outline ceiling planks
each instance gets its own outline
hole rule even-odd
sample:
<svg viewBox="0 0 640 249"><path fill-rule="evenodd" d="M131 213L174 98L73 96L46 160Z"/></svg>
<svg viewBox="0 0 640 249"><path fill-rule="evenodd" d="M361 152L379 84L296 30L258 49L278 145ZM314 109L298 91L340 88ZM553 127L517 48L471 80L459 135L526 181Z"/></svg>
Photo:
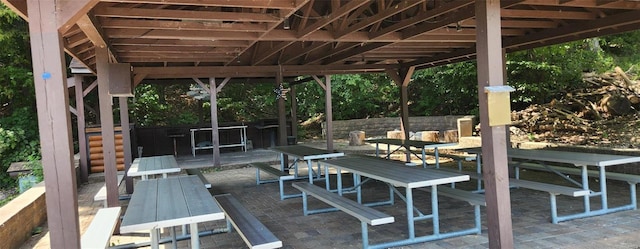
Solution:
<svg viewBox="0 0 640 249"><path fill-rule="evenodd" d="M67 52L95 71L95 46L107 46L116 60L133 64L133 68L151 68L153 72L145 73L146 77L192 78L191 71L213 76L199 70L204 67L217 73L226 72L233 68L235 72L225 73L225 77L265 77L276 72L275 66L286 68L286 77L294 73L316 74L330 72L380 72L387 68L415 66L419 68L429 67L475 58L475 25L474 0L374 0L352 1L326 0L233 0L57 0L62 4L80 3L63 9L65 22L60 29ZM640 1L610 0L583 0L569 1L547 0L501 0L501 21L504 48L511 52L596 36L639 29ZM10 8L26 19L26 6L23 0L1 0ZM165 69L191 65L192 69L175 71Z"/></svg>

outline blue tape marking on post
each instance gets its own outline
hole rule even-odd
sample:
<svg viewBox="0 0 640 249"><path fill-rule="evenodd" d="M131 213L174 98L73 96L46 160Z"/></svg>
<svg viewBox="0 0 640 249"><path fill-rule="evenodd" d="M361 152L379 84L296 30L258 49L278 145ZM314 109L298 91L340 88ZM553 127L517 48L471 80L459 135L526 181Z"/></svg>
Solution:
<svg viewBox="0 0 640 249"><path fill-rule="evenodd" d="M42 78L45 80L47 80L51 78L51 73L47 72L45 72L42 74Z"/></svg>

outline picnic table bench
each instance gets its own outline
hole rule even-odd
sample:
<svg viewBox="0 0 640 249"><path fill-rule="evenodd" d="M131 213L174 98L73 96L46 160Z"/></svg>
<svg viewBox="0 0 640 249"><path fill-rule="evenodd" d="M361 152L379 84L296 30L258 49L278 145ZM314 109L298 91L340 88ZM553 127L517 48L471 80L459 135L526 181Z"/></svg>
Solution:
<svg viewBox="0 0 640 249"><path fill-rule="evenodd" d="M583 201L584 211L578 213L557 217L556 222L600 215L627 210L637 210L636 191L633 176L624 176L619 173L606 172L608 167L632 163L636 163L640 162L640 156L633 156L591 153L569 151L545 150L507 149L507 155L511 160L529 162L539 164L543 166L550 164L567 164L572 165L579 170L581 178L580 182L574 180L561 174L555 173L582 189L590 191L590 194L582 195ZM607 180L612 178L622 179L629 182L630 188L631 203L610 208L608 201ZM599 191L593 191L589 186L589 176L597 176ZM590 201L591 197L600 197L600 209L592 209ZM465 152L476 154L480 156L482 152L481 148L465 148ZM587 167L598 167L597 174L593 171L590 173ZM611 173L611 178L607 176Z"/></svg>
<svg viewBox="0 0 640 249"><path fill-rule="evenodd" d="M480 206L486 206L485 195L476 193L469 191L463 190L450 187L437 187L437 194L443 196L450 198L468 202L470 205L474 206L474 229L476 230L476 234L481 234L481 219ZM431 192L432 188L418 188L418 190L427 192Z"/></svg>
<svg viewBox="0 0 640 249"><path fill-rule="evenodd" d="M312 214L338 210L340 210L356 218L361 221L361 228L363 248L369 248L368 231L367 223L372 226L386 224L394 222L394 217L369 207L363 205L357 202L344 197L320 187L306 182L297 182L292 184L294 188L298 189L302 191L303 203L303 212L305 216ZM310 210L308 208L308 197L309 195L314 197L319 200L334 207L335 208Z"/></svg>
<svg viewBox="0 0 640 249"><path fill-rule="evenodd" d="M94 217L89 226L83 234L81 238L81 248L93 249L104 248L109 248L109 244L110 238L114 231L120 217L121 207L113 207L109 208L102 208L98 210Z"/></svg>
<svg viewBox="0 0 640 249"><path fill-rule="evenodd" d="M212 186L210 182L205 178L200 169L194 168L190 168L192 169L187 169L185 170L188 175L196 175L202 182L207 189L210 189Z"/></svg>
<svg viewBox="0 0 640 249"><path fill-rule="evenodd" d="M566 186L540 182L534 181L524 180L516 178L510 178L510 186L513 187L524 188L539 191L545 192L549 193L550 197L551 219L552 223L556 224L559 220L558 216L557 208L556 195L565 195L573 197L579 197L591 194L589 190L585 190L581 188L570 187ZM440 168L439 170L449 171L454 172L460 172L469 175L471 179L476 179L478 182L478 189L476 192L484 191L481 188L482 177L482 173L459 171L449 168Z"/></svg>
<svg viewBox="0 0 640 249"><path fill-rule="evenodd" d="M106 184L103 184L103 185L94 196L94 201L103 201L104 203L104 207L106 208L108 204L107 203L107 193ZM124 175L122 174L118 174L117 177L117 181L118 187L120 186L124 179Z"/></svg>
<svg viewBox="0 0 640 249"><path fill-rule="evenodd" d="M256 186L263 183L278 182L279 186L280 199L283 200L289 198L298 197L302 194L292 194L286 195L284 192L284 181L289 180L294 180L295 176L289 174L281 170L275 168L266 163L260 162L253 162L248 164L256 169ZM277 180L261 180L261 171L268 173L273 176L277 177Z"/></svg>
<svg viewBox="0 0 640 249"><path fill-rule="evenodd" d="M575 197L588 196L592 191L579 188L569 187L565 186L546 183L511 178L510 183L512 186L524 188L546 192L548 192L550 196L551 214L551 220L553 224L557 224L559 221L556 198L557 195L565 195Z"/></svg>
<svg viewBox="0 0 640 249"><path fill-rule="evenodd" d="M275 235L244 207L236 198L229 194L223 194L214 196L216 201L225 213L227 218L227 228L229 232L233 231L232 226L237 231L248 246L253 249L262 249L279 248L283 246L282 241L278 239Z"/></svg>

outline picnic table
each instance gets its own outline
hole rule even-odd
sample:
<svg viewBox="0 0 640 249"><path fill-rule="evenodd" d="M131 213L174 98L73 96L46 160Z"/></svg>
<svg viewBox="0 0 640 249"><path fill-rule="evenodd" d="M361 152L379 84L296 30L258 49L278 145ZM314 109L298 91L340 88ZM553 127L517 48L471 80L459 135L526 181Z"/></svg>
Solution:
<svg viewBox="0 0 640 249"><path fill-rule="evenodd" d="M307 162L308 170L308 178L310 183L314 182L313 181L313 169L312 160L322 160L332 158L341 157L345 154L341 152L331 151L300 145L291 145L289 146L282 146L270 147L270 150L280 153L281 171L284 171L293 168L295 178L298 178L298 161L302 160ZM293 157L294 161L290 166L284 159L285 155ZM321 174L320 167L319 163L317 167L318 173L317 179L319 179Z"/></svg>
<svg viewBox="0 0 640 249"><path fill-rule="evenodd" d="M640 156L633 156L606 154L588 153L567 151L545 150L507 149L507 156L511 159L515 159L521 161L533 162L541 165L547 168L549 163L560 163L569 164L579 168L581 178L580 182L570 181L584 190L590 191L592 193L583 197L584 212L562 216L558 216L557 221L563 221L606 214L626 210L632 210L637 208L636 202L635 185L631 189L631 204L620 206L613 208L609 208L607 185L607 173L606 171L608 167L631 163L640 162ZM589 166L598 168L598 172L597 176L599 184L599 192L590 189L588 178ZM601 199L601 205L600 209L595 210L591 208L590 199L599 196ZM468 148L464 151L478 155L478 163L481 155L481 148ZM566 176L562 178L568 179Z"/></svg>
<svg viewBox="0 0 640 249"><path fill-rule="evenodd" d="M199 248L198 223L225 219L224 213L197 176L180 176L178 177L154 179L138 182L123 218L120 228L120 233L131 233L145 230L150 231L151 243L151 248L155 249L159 247L159 229L184 225L190 225L191 239L191 248Z"/></svg>
<svg viewBox="0 0 640 249"><path fill-rule="evenodd" d="M477 230L473 229L445 233L441 233L439 227L438 196L437 186L441 185L470 180L468 175L431 169L424 169L404 166L404 164L392 161L371 157L353 156L319 162L326 167L334 167L337 171L337 177L338 193L342 196L343 189L341 171L348 171L356 175L358 180L354 183L358 197L358 202L362 204L361 197L361 189L364 183L370 179L378 180L387 184L392 191L390 191L390 200L393 204L393 194L394 192L401 196L406 203L406 212L408 224L408 238L399 240L370 246L370 248L382 248L393 247L423 242L455 236L477 233ZM414 189L425 187L431 188L431 214L424 214L414 206L413 193ZM416 237L415 232L414 223L418 220L432 219L433 234ZM401 193L395 187L405 187L405 193L403 197ZM359 182L360 177L366 177L365 181ZM418 213L416 218L413 213Z"/></svg>
<svg viewBox="0 0 640 249"><path fill-rule="evenodd" d="M161 174L165 179L168 173L176 173L181 171L181 168L179 167L175 158L173 155L165 155L163 156L157 156L136 158L127 172L127 175L131 177L137 176L141 176L142 180L147 180L150 175L157 175Z"/></svg>
<svg viewBox="0 0 640 249"><path fill-rule="evenodd" d="M407 151L407 162L410 162L409 157L410 152L415 155L422 160L423 164L423 168L427 166L426 159L426 149L434 149L434 154L436 162L436 167L439 167L439 152L438 148L441 147L454 146L458 143L449 143L433 142L414 140L394 139L389 139L387 138L383 139L374 139L364 140L367 142L376 144L376 156L379 156L379 144L387 144L387 154L385 158L390 159L390 155L404 147ZM413 147L421 149L421 156L414 153L410 150L410 147ZM391 151L391 145L395 145L399 147L392 151Z"/></svg>

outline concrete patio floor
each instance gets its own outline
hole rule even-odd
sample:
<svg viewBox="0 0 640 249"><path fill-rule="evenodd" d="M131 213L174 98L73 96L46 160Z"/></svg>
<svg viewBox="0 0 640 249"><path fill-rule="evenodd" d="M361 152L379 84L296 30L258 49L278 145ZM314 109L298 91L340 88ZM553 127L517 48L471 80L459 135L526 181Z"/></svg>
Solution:
<svg viewBox="0 0 640 249"><path fill-rule="evenodd" d="M284 248L362 248L360 225L358 220L342 212L337 212L304 216L302 212L302 199L298 198L279 200L277 183L255 185L255 169L244 167L246 159L273 162L278 160L277 154L264 150L254 150L247 153L240 152L244 159L236 154L222 154L223 165L234 165L208 171L205 176L213 186L212 194L231 193L284 243ZM640 211L634 210L552 224L550 220L549 197L547 193L514 188L511 192L513 231L516 248L640 248ZM473 227L473 207L464 202L442 197L439 204L441 220L440 227L442 232ZM371 244L406 238L406 227L405 204L396 197L396 205L375 207L395 217L396 223L368 228ZM397 248L488 248L486 208L482 207L482 234L464 236L411 245ZM80 186L78 193L81 231L86 229L96 211L103 206L101 202L93 202L93 196L103 184L100 174L92 175L90 182ZM201 237L201 248L247 248L240 236L234 232ZM610 182L610 206L617 206L629 202L629 188L626 183ZM365 200L379 200L389 196L386 185L375 183L368 186L363 193ZM581 198L560 197L558 201L560 215L583 208ZM111 244L123 245L148 241L148 234L122 235L112 236ZM22 248L49 248L46 227L44 233L27 242ZM424 210L430 208L428 192L414 191L414 198L417 206ZM431 233L431 221L420 221L416 223L416 235ZM224 222L208 222L200 225L200 232L225 227ZM179 157L179 163L198 168L197 158L192 158ZM456 186L469 189L476 187L474 181ZM524 174L524 178L545 178L544 174ZM179 248L188 248L190 243L186 240L178 243ZM599 208L599 198L593 198L592 208ZM322 207L322 202L310 202L311 207ZM294 192L288 183L287 191ZM121 201L124 208L128 201ZM203 158L200 163L207 164Z"/></svg>

